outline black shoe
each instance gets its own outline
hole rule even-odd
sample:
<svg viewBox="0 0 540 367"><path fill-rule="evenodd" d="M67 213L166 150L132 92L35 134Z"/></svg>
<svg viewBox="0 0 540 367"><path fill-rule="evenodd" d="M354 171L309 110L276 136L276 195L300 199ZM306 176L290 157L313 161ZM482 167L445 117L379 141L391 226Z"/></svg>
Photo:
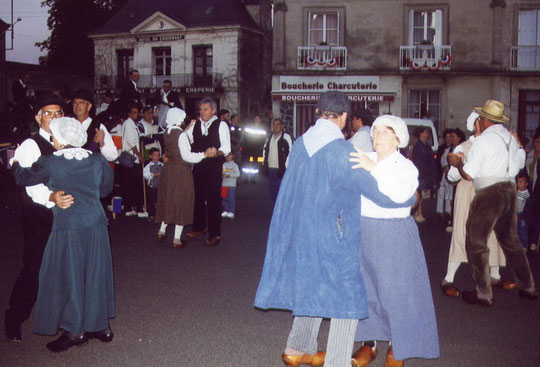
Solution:
<svg viewBox="0 0 540 367"><path fill-rule="evenodd" d="M461 292L463 301L467 303L472 305L477 304L486 307L492 307L494 303L494 300L492 299L489 300L487 299L478 298L477 293L474 289L473 291L463 291Z"/></svg>
<svg viewBox="0 0 540 367"><path fill-rule="evenodd" d="M64 332L60 337L55 340L51 342L46 344L46 347L50 350L54 352L60 352L67 351L70 347L75 346L82 346L88 342L88 338L85 334L74 336L68 332Z"/></svg>
<svg viewBox="0 0 540 367"><path fill-rule="evenodd" d="M526 298L532 301L538 299L538 293L536 292L530 292L520 289L519 288L518 294L520 298Z"/></svg>
<svg viewBox="0 0 540 367"><path fill-rule="evenodd" d="M98 332L90 332L86 333L87 338L90 339L98 339L102 342L111 342L113 339L114 335L110 329L106 329Z"/></svg>
<svg viewBox="0 0 540 367"><path fill-rule="evenodd" d="M21 342L21 324L18 322L14 320L14 318L9 315L8 311L6 311L5 315L4 328L5 334L8 340L12 342L17 342L17 343Z"/></svg>

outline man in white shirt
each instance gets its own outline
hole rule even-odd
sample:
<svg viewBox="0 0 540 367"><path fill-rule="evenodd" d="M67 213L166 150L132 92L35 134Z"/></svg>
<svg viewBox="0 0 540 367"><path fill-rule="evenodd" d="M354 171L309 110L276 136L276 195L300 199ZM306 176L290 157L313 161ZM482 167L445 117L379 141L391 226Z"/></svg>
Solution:
<svg viewBox="0 0 540 367"><path fill-rule="evenodd" d="M100 152L109 161L115 161L118 157L118 152L110 134L105 126L97 121L90 118L90 112L92 108L92 103L93 99L89 91L81 89L74 94L73 103L73 111L76 119L80 122L87 132L88 138L87 142L83 147L95 153Z"/></svg>
<svg viewBox="0 0 540 367"><path fill-rule="evenodd" d="M355 133L348 141L363 152L371 152L373 149L372 145L371 130L371 126L373 122L373 116L369 110L365 109L360 109L355 111L352 115L352 129Z"/></svg>
<svg viewBox="0 0 540 367"><path fill-rule="evenodd" d="M217 104L212 98L203 98L199 105L200 118L186 133L192 137L191 151L195 153L203 153L209 148L217 148L217 157L205 159L193 166L193 174L195 193L193 228L192 232L188 233L188 237L193 238L199 237L208 231L210 235L206 241L206 246L215 246L219 243L221 234L221 196L222 168L225 158L230 152L230 133L227 123L218 119L216 115Z"/></svg>
<svg viewBox="0 0 540 367"><path fill-rule="evenodd" d="M13 288L10 299L9 308L5 314L5 333L8 340L15 342L21 342L21 324L29 318L37 297L39 273L43 253L47 243L52 227L53 214L50 209L55 206L65 210L75 202L72 196L61 191L52 191L43 184L25 187L26 194L22 194L21 212L24 248L23 253L23 266ZM38 160L40 156L52 154L55 150L52 143L52 138L49 126L51 119L64 116L62 99L50 92L45 92L39 96L35 110L35 119L39 126L39 132L24 141L17 149L14 157L22 167L29 167Z"/></svg>
<svg viewBox="0 0 540 367"><path fill-rule="evenodd" d="M292 145L292 140L289 134L285 132L282 120L276 117L272 122L273 133L265 143L263 150L263 164L264 172L267 173L269 184L269 191L271 199L275 203L279 191L280 185L286 169L288 156Z"/></svg>
<svg viewBox="0 0 540 367"><path fill-rule="evenodd" d="M131 216L136 215L142 218L148 217L148 213L143 209L143 185L141 164L143 164L143 159L139 150L139 130L137 129L136 122L138 120L139 110L137 106L131 106L122 127L122 152L127 152L135 157L134 165L130 168L120 166L120 175L123 204L126 209L125 216Z"/></svg>
<svg viewBox="0 0 540 367"><path fill-rule="evenodd" d="M457 168L464 179L472 180L476 190L476 195L471 203L466 228L466 252L472 276L477 285L476 290L462 292L463 300L468 303L490 307L494 304L489 269L487 239L492 229L496 234L507 261L513 271L519 290L519 297L535 300L538 296L527 258L520 244L517 232L516 189L513 179L524 165L525 153L516 136L512 136L502 124L509 122L509 118L504 115L504 106L500 101L488 100L483 107L475 107L474 111L479 114L479 123L481 135L476 138L467 157L467 163L463 164L461 156L449 153L449 163Z"/></svg>

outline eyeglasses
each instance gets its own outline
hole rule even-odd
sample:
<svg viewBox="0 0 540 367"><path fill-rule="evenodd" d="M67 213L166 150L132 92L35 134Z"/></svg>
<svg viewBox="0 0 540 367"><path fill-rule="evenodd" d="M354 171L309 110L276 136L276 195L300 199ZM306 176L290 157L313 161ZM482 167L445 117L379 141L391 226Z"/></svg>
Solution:
<svg viewBox="0 0 540 367"><path fill-rule="evenodd" d="M52 111L47 110L42 112L42 116L49 117L59 118L64 116L64 112L62 110Z"/></svg>
<svg viewBox="0 0 540 367"><path fill-rule="evenodd" d="M395 132L391 130L385 129L379 129L375 128L372 133L373 135L373 137L379 136L385 138L392 136L396 136Z"/></svg>

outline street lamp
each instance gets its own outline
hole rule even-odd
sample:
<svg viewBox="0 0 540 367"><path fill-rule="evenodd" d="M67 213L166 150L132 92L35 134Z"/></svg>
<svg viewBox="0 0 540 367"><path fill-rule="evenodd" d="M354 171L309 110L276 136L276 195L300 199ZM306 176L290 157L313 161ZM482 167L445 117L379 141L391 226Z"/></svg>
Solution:
<svg viewBox="0 0 540 367"><path fill-rule="evenodd" d="M16 21L14 23L13 20L10 28L11 32L11 46L10 48L6 48L6 50L13 50L14 48L14 25L20 21L22 21L22 18L18 17Z"/></svg>

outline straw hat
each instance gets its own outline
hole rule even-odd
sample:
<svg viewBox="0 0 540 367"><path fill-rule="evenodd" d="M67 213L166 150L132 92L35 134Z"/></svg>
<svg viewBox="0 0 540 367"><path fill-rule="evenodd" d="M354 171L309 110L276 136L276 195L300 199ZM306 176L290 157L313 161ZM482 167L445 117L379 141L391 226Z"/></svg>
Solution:
<svg viewBox="0 0 540 367"><path fill-rule="evenodd" d="M482 117L484 117L493 122L498 123L507 123L511 120L503 114L504 110L504 104L498 101L494 100L487 100L483 107L474 107L473 111L477 113Z"/></svg>

